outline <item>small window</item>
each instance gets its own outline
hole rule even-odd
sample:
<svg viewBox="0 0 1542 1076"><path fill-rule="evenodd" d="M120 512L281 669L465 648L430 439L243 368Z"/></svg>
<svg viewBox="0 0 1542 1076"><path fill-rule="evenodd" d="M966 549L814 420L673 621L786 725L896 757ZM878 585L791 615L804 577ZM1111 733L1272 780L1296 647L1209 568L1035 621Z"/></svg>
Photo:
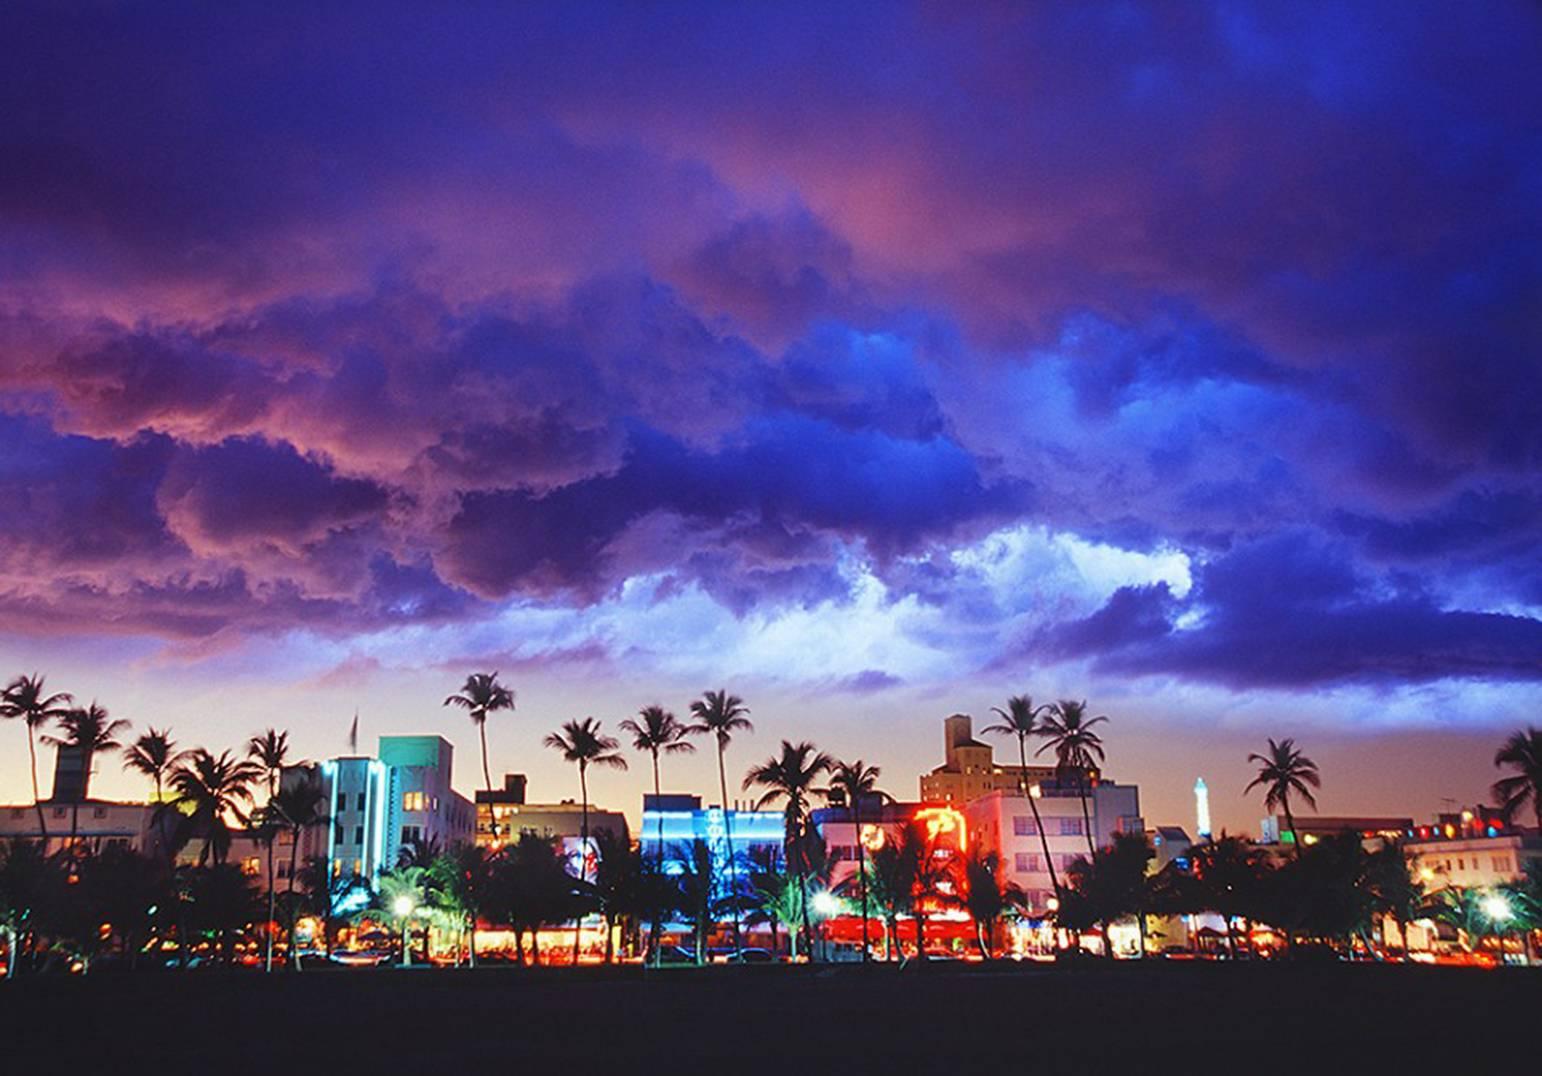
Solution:
<svg viewBox="0 0 1542 1076"><path fill-rule="evenodd" d="M344 825L338 824L335 828L334 841L339 844L345 843L346 839Z"/></svg>
<svg viewBox="0 0 1542 1076"><path fill-rule="evenodd" d="M1061 836L1079 836L1083 835L1083 824L1081 819L1075 818L1061 818L1059 826L1059 831Z"/></svg>
<svg viewBox="0 0 1542 1076"><path fill-rule="evenodd" d="M93 809L93 817L97 819L104 819L107 815L107 810L103 807L97 807Z"/></svg>
<svg viewBox="0 0 1542 1076"><path fill-rule="evenodd" d="M1015 869L1017 873L1035 873L1040 870L1039 859L1038 855L1030 853L1015 853Z"/></svg>
<svg viewBox="0 0 1542 1076"><path fill-rule="evenodd" d="M260 874L262 865L259 857L253 856L244 858L242 865L242 870L245 875L250 876L256 876Z"/></svg>
<svg viewBox="0 0 1542 1076"><path fill-rule="evenodd" d="M1038 830L1031 816L1015 816L1013 820L1013 831L1016 836L1038 836Z"/></svg>
<svg viewBox="0 0 1542 1076"><path fill-rule="evenodd" d="M423 792L419 791L409 791L404 794L403 801L403 810L409 812L422 812L425 808L425 796Z"/></svg>
<svg viewBox="0 0 1542 1076"><path fill-rule="evenodd" d="M66 817L67 813L66 808L54 808L52 814L55 819L62 819Z"/></svg>
<svg viewBox="0 0 1542 1076"><path fill-rule="evenodd" d="M363 812L366 808L366 792L360 792L357 796L357 810Z"/></svg>
<svg viewBox="0 0 1542 1076"><path fill-rule="evenodd" d="M355 829L354 844L362 845L364 841L364 826L357 826Z"/></svg>

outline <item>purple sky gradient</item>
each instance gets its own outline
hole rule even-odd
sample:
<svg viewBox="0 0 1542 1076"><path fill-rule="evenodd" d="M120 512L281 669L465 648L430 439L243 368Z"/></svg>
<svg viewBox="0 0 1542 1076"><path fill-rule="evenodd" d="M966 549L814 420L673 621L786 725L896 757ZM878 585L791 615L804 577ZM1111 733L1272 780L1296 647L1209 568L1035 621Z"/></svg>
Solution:
<svg viewBox="0 0 1542 1076"><path fill-rule="evenodd" d="M1149 820L1187 822L1193 777L1208 777L1219 823L1253 828L1243 757L1267 736L1294 735L1325 766L1325 811L1425 812L1483 795L1499 735L1542 711L1542 353L1542 15L1535 5L916 5L724 5L288 9L12 5L0 17L0 604L0 662L216 748L278 723L313 757L338 750L355 706L366 732L445 730L459 745L462 784L475 783L470 726L437 705L467 671L496 668L520 691L520 712L493 730L494 768L530 771L539 797L574 793L539 736L569 716L619 717L727 683L749 699L762 731L736 752L744 766L790 735L879 763L902 795L940 754L940 718L1017 694L1085 696L1109 715L1110 774L1143 783ZM0 800L23 796L20 729L0 729ZM597 797L634 809L642 772L596 778ZM101 790L129 796L138 786L107 764ZM673 783L709 785L705 759Z"/></svg>

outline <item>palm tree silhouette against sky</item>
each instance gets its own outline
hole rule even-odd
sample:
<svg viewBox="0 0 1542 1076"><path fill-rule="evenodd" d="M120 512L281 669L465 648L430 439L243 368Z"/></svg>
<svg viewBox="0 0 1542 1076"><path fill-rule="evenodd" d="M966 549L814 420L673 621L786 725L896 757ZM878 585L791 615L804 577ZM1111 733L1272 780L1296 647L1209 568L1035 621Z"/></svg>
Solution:
<svg viewBox="0 0 1542 1076"><path fill-rule="evenodd" d="M695 720L688 728L690 735L709 734L714 737L717 749L724 820L727 863L730 877L729 903L733 916L734 941L736 952L742 952L737 869L732 838L731 807L727 793L725 758L726 750L736 732L753 733L753 725L747 717L750 711L739 697L728 694L726 690L708 691L691 703L691 712Z"/></svg>
<svg viewBox="0 0 1542 1076"><path fill-rule="evenodd" d="M244 824L249 819L241 805L250 805L253 799L252 786L263 779L261 767L249 761L233 757L228 750L216 756L201 747L187 753L171 772L170 783L175 795L168 806L184 816L183 832L203 838L203 845L197 862L201 866L211 859L216 866L224 862L231 843L231 836L227 818L234 817Z"/></svg>
<svg viewBox="0 0 1542 1076"><path fill-rule="evenodd" d="M1087 797L1091 773L1105 757L1101 739L1090 728L1109 719L1105 716L1088 717L1086 701L1060 700L1048 711L1039 733L1047 741L1036 754L1049 750L1054 751L1060 775L1075 774L1082 811L1089 856L1095 855L1096 847L1088 810Z"/></svg>
<svg viewBox="0 0 1542 1076"><path fill-rule="evenodd" d="M1523 731L1516 731L1510 735L1496 753L1494 763L1496 767L1510 767L1518 772L1501 778L1493 785L1492 792L1508 822L1530 801L1538 827L1542 830L1542 732L1532 726Z"/></svg>
<svg viewBox="0 0 1542 1076"><path fill-rule="evenodd" d="M115 736L129 728L129 721L111 718L107 710L94 700L86 707L69 709L57 718L62 735L45 734L42 738L45 743L60 749L72 749L79 752L82 771L80 793L72 805L71 837L70 842L73 851L78 833L78 813L80 803L88 799L92 768L97 755L117 750L122 746Z"/></svg>
<svg viewBox="0 0 1542 1076"><path fill-rule="evenodd" d="M169 730L158 730L153 727L138 737L124 749L123 767L135 771L149 778L153 783L156 803L164 799L164 780L172 768L181 757Z"/></svg>
<svg viewBox="0 0 1542 1076"><path fill-rule="evenodd" d="M819 777L830 770L835 761L808 742L792 743L783 739L778 755L750 769L742 782L743 791L758 786L766 790L755 804L757 811L779 801L784 803L784 844L787 859L798 881L805 939L811 958L813 954L812 926L809 918L805 840L808 816L808 800Z"/></svg>
<svg viewBox="0 0 1542 1076"><path fill-rule="evenodd" d="M661 797L660 754L694 753L696 747L689 740L689 728L660 705L651 705L640 710L636 718L627 718L620 722L620 728L631 736L634 749L650 753L656 798ZM660 916L654 915L649 934L649 952L656 966L660 958L659 941L662 925ZM664 826L663 811L658 809L658 843L655 870L662 871L664 848Z"/></svg>
<svg viewBox="0 0 1542 1076"><path fill-rule="evenodd" d="M20 676L10 682L0 696L0 716L23 720L27 729L31 780L40 838L46 848L48 836L38 781L36 750L37 731L64 716L73 700L73 695L64 692L47 694L44 687L45 679L42 675Z"/></svg>
<svg viewBox="0 0 1542 1076"><path fill-rule="evenodd" d="M282 771L288 763L288 733L271 728L251 738L247 745L247 756L261 768L265 779L269 799L277 793Z"/></svg>
<svg viewBox="0 0 1542 1076"><path fill-rule="evenodd" d="M625 757L619 753L619 740L602 733L600 723L592 716L579 720L565 722L561 729L546 736L543 743L560 752L566 761L576 764L579 774L581 789L581 836L579 881L588 883L589 834L588 821L587 771L591 765L623 770L629 768ZM582 916L581 911L575 917L574 966L578 964Z"/></svg>
<svg viewBox="0 0 1542 1076"><path fill-rule="evenodd" d="M831 766L828 787L824 793L828 802L846 804L854 827L857 856L857 875L862 922L861 927L862 946L861 961L866 964L869 960L869 899L862 817L863 800L877 800L880 804L892 801L892 797L877 787L877 781L881 773L880 767L867 765L861 759L853 762L836 762Z"/></svg>
<svg viewBox="0 0 1542 1076"><path fill-rule="evenodd" d="M289 923L291 962L296 971L300 968L298 951L293 942L296 903L294 898L300 842L304 831L328 824L331 820L326 810L327 796L320 774L313 768L299 770L295 779L280 783L277 791L268 802L265 809L271 823L286 828L292 840L286 894L286 905L290 911ZM270 843L270 863L273 857ZM270 870L270 894L272 889Z"/></svg>
<svg viewBox="0 0 1542 1076"><path fill-rule="evenodd" d="M486 734L486 723L489 716L500 710L515 710L515 696L512 690L498 682L498 671L489 674L477 673L469 675L458 692L447 697L442 705L464 708L479 731L482 765L486 790L490 793L494 790L491 779ZM494 823L494 836L496 836L496 823Z"/></svg>
<svg viewBox="0 0 1542 1076"><path fill-rule="evenodd" d="M1035 796L1029 785L1027 773L1026 748L1029 737L1046 735L1046 727L1040 720L1041 716L1053 710L1050 704L1035 706L1029 695L1009 697L1006 709L995 707L991 709L1003 719L997 724L985 727L983 733L1012 736L1018 741L1020 756L1020 790L1028 800L1041 843L1055 898L1061 898L1060 885Z"/></svg>
<svg viewBox="0 0 1542 1076"><path fill-rule="evenodd" d="M1280 810L1284 813L1297 857L1301 855L1301 842L1297 831L1291 804L1292 795L1298 796L1315 810L1317 805L1312 790L1322 786L1318 766L1295 747L1293 739L1287 738L1277 742L1270 738L1268 742L1268 755L1253 753L1248 756L1248 761L1259 764L1257 776L1243 789L1245 793L1261 785L1265 790L1264 804L1268 811Z"/></svg>

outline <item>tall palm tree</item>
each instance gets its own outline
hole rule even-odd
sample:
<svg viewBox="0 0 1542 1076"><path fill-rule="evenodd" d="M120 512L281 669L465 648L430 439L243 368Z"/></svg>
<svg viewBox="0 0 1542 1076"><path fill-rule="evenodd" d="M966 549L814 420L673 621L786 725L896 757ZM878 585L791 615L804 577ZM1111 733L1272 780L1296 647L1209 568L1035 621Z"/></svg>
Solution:
<svg viewBox="0 0 1542 1076"><path fill-rule="evenodd" d="M1542 731L1529 726L1524 732L1518 731L1511 734L1496 753L1494 763L1496 767L1510 767L1519 772L1501 778L1493 785L1492 792L1507 820L1524 807L1529 799L1535 814L1538 827L1542 830Z"/></svg>
<svg viewBox="0 0 1542 1076"><path fill-rule="evenodd" d="M497 682L498 671L489 674L477 673L469 674L458 693L446 697L443 706L455 706L466 710L479 731L482 762L486 789L490 794L493 790L491 779L485 730L487 719L493 712L515 709L515 696L513 690Z"/></svg>
<svg viewBox="0 0 1542 1076"><path fill-rule="evenodd" d="M29 676L18 676L9 683L0 695L0 717L22 719L27 727L31 781L41 840L45 849L48 839L45 817L40 796L37 771L36 746L36 732L66 714L74 696L64 692L47 694L44 687L44 676L37 674Z"/></svg>
<svg viewBox="0 0 1542 1076"><path fill-rule="evenodd" d="M289 910L289 930L291 962L296 971L300 969L299 955L293 939L297 908L295 889L299 870L298 855L302 836L305 831L329 824L326 791L320 775L313 767L299 771L301 778L281 784L264 809L271 822L288 830L292 841L286 892L286 905ZM270 844L270 863L273 858ZM274 888L270 882L270 896Z"/></svg>
<svg viewBox="0 0 1542 1076"><path fill-rule="evenodd" d="M163 800L163 784L166 776L183 754L176 749L175 741L171 739L170 730L157 730L152 727L124 749L124 768L136 771L152 780L157 804Z"/></svg>
<svg viewBox="0 0 1542 1076"><path fill-rule="evenodd" d="M694 753L695 747L687 738L689 734L688 727L660 705L651 705L640 710L637 718L627 718L620 723L621 729L632 737L633 746L636 750L648 752L651 757L656 799L661 799L660 754ZM658 943L662 926L660 917L656 916L650 925L649 951L656 966L660 958ZM658 843L655 870L662 872L664 847L663 814L660 809L658 823Z"/></svg>
<svg viewBox="0 0 1542 1076"><path fill-rule="evenodd" d="M1090 728L1109 719L1105 716L1088 717L1086 701L1062 700L1053 705L1039 732L1047 741L1036 754L1051 750L1055 753L1060 774L1075 774L1084 822L1084 829L1090 857L1096 854L1096 846L1089 815L1087 794L1089 790L1090 774L1104 758L1101 738Z"/></svg>
<svg viewBox="0 0 1542 1076"><path fill-rule="evenodd" d="M90 779L95 756L117 750L122 746L115 736L129 728L129 722L119 719L112 719L106 709L93 700L88 707L70 709L56 719L63 735L45 734L42 738L45 743L60 749L74 749L80 753L82 772L81 794L72 805L71 846L73 850L78 832L78 812L80 802L88 799Z"/></svg>
<svg viewBox="0 0 1542 1076"><path fill-rule="evenodd" d="M271 804L279 789L283 770L288 762L288 732L271 728L247 741L247 756L261 768L267 785L267 803ZM265 972L271 972L274 913L276 898L274 850L277 836L283 821L270 810L265 810L260 817L260 833L267 847L267 877L268 921L264 931L266 938Z"/></svg>
<svg viewBox="0 0 1542 1076"><path fill-rule="evenodd" d="M779 754L749 770L742 783L743 791L758 786L766 790L755 805L757 810L780 801L784 802L784 843L787 858L798 880L805 940L809 953L813 954L813 934L808 912L807 865L805 845L808 816L808 800L819 777L831 769L835 761L808 742L792 743L783 739Z"/></svg>
<svg viewBox="0 0 1542 1076"><path fill-rule="evenodd" d="M1025 896L1015 884L1009 881L1003 884L1000 874L1000 857L995 853L982 850L978 846L971 850L964 864L964 876L966 891L963 902L975 925L977 944L983 960L989 962L992 958L990 939L997 921L1010 910L1023 904Z"/></svg>
<svg viewBox="0 0 1542 1076"><path fill-rule="evenodd" d="M623 770L628 768L626 758L618 752L619 740L603 733L599 722L591 716L579 720L565 722L561 729L546 736L544 740L545 745L559 751L566 761L577 765L581 788L581 825L580 882L588 883L589 830L588 825L587 771L591 765ZM582 917L580 913L575 922L574 951L574 965L578 965Z"/></svg>
<svg viewBox="0 0 1542 1076"><path fill-rule="evenodd" d="M734 939L736 952L742 952L737 870L732 838L731 811L727 793L725 761L726 750L736 732L753 733L753 726L747 716L750 712L741 699L723 690L715 691L707 690L701 698L691 703L691 712L695 720L686 730L693 735L710 734L715 738L718 756L728 865L730 878L728 902L733 912Z"/></svg>
<svg viewBox="0 0 1542 1076"><path fill-rule="evenodd" d="M853 822L858 862L857 873L862 921L862 963L869 961L869 899L862 817L861 811L864 799L892 803L892 797L877 788L877 781L881 772L879 767L866 765L861 759L854 762L835 762L830 771L829 786L824 793L829 803L843 802L847 805Z"/></svg>
<svg viewBox="0 0 1542 1076"><path fill-rule="evenodd" d="M1026 747L1029 737L1045 735L1045 725L1041 724L1040 717L1053 709L1050 704L1035 706L1029 695L1010 696L1005 710L994 706L992 710L1003 719L1000 723L986 727L981 731L992 734L1014 736L1019 744L1020 756L1020 791L1027 798L1041 842L1041 846L1048 869L1055 899L1061 899L1060 885L1037 802L1027 778Z"/></svg>
<svg viewBox="0 0 1542 1076"><path fill-rule="evenodd" d="M171 771L170 783L175 795L169 806L183 814L189 832L203 836L203 845L197 862L202 867L210 858L217 866L225 861L232 840L226 817L234 817L244 824L248 818L241 805L250 805L253 799L252 786L264 777L261 768L252 762L235 758L227 750L216 756L199 747L188 753Z"/></svg>
<svg viewBox="0 0 1542 1076"><path fill-rule="evenodd" d="M1295 747L1293 739L1287 738L1277 743L1272 738L1268 740L1268 755L1250 754L1247 761L1259 764L1257 776L1245 787L1245 793L1261 785L1265 790L1264 804L1268 811L1283 810L1297 857L1301 855L1301 842L1297 831L1291 806L1291 794L1297 795L1315 810L1316 802L1311 790L1322 786L1318 766Z"/></svg>

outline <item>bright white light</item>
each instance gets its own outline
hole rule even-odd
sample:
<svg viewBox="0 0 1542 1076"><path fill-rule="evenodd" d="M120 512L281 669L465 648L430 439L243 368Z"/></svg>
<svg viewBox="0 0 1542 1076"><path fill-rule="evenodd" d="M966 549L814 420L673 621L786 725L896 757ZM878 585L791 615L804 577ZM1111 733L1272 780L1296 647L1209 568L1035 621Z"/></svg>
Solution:
<svg viewBox="0 0 1542 1076"><path fill-rule="evenodd" d="M1042 798L1043 792L1042 785L1038 783L1034 783L1029 788L1030 796L1035 799Z"/></svg>
<svg viewBox="0 0 1542 1076"><path fill-rule="evenodd" d="M415 908L415 903L411 897L407 895L403 895L396 898L393 904L393 908L396 915L400 917L406 917L411 915Z"/></svg>
<svg viewBox="0 0 1542 1076"><path fill-rule="evenodd" d="M1482 898L1480 906L1485 916L1493 922L1503 922L1512 918L1513 912L1508 901L1502 894L1492 894Z"/></svg>
<svg viewBox="0 0 1542 1076"><path fill-rule="evenodd" d="M822 917L829 917L839 914L842 909L841 901L828 891L819 891L812 896L811 905L814 911Z"/></svg>
<svg viewBox="0 0 1542 1076"><path fill-rule="evenodd" d="M1202 777L1196 781L1194 788L1198 832L1201 837L1209 837L1211 833L1211 820L1207 785Z"/></svg>

